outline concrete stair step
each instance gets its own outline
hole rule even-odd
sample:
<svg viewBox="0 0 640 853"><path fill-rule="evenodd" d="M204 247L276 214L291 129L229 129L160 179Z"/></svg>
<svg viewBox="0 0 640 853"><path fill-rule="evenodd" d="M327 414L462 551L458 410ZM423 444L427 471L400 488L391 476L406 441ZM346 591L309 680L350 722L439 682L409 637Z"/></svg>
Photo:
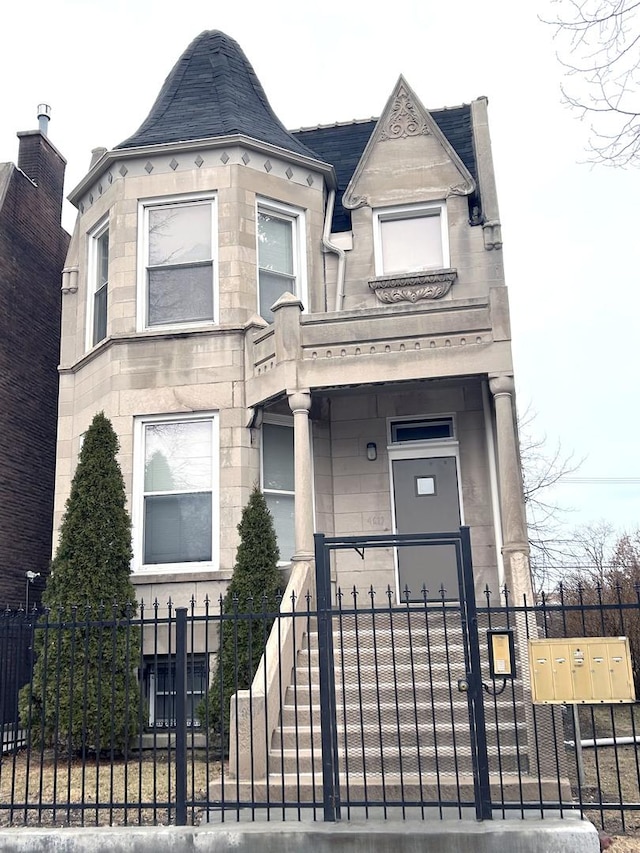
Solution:
<svg viewBox="0 0 640 853"><path fill-rule="evenodd" d="M412 722L391 722L346 726L346 741L349 748L360 748L363 742L379 749L380 739L383 744L397 750L399 741L403 748L413 746L417 743L426 748L433 748L434 743L445 745L452 742L452 730L450 721L436 723L435 727L430 723L425 722L419 723L417 727ZM319 726L309 727L291 725L278 727L273 734L271 749L278 752L281 748L290 749L302 748L309 749L312 743L317 750L321 747L321 730ZM500 727L500 745L501 749L525 742L527 729L523 722L515 726ZM338 744L344 746L345 741L345 729L342 721L338 719L337 728ZM497 744L496 727L487 726L487 740L489 745ZM467 733L461 733L460 737L468 739Z"/></svg>
<svg viewBox="0 0 640 853"><path fill-rule="evenodd" d="M458 742L455 747L451 744L440 744L435 748L408 746L398 749L383 745L382 749L378 746L368 745L339 750L339 766L344 771L369 774L394 773L403 774L415 772L427 773L446 772L473 773L470 743ZM322 767L320 750L302 749L289 749L271 750L269 754L269 773L311 773L315 767L316 771ZM501 749L501 765L504 772L516 771L519 764L517 751L514 746Z"/></svg>
<svg viewBox="0 0 640 853"><path fill-rule="evenodd" d="M446 699L454 704L458 701L466 706L464 695L459 693L456 685L444 680L428 684L382 682L365 684L356 682L346 683L338 682L335 686L336 699L341 702L343 695L348 702L364 703L382 701L393 705L397 702L407 704L416 703L420 706L428 707L432 698ZM316 684L298 684L287 687L285 695L285 703L295 705L317 703L320 697L320 685ZM462 671L458 677L464 676Z"/></svg>
<svg viewBox="0 0 640 853"><path fill-rule="evenodd" d="M454 774L445 772L413 774L405 773L402 779L396 774L385 773L384 783L380 775L367 774L366 782L361 774L350 772L347 778L343 771L340 775L340 793L343 805L350 802L391 803L403 800L433 804L450 801L474 802L473 777L471 773ZM222 804L232 808L235 802L290 803L301 802L322 804L322 773L270 774L269 779L257 779L238 782L228 777L223 783L219 779L212 782L209 788L209 799L212 804ZM502 772L490 774L491 797L495 805L501 802L538 800L542 791L542 799L554 801L558 798L558 779ZM571 792L567 782L563 781L561 785L562 801L571 802Z"/></svg>

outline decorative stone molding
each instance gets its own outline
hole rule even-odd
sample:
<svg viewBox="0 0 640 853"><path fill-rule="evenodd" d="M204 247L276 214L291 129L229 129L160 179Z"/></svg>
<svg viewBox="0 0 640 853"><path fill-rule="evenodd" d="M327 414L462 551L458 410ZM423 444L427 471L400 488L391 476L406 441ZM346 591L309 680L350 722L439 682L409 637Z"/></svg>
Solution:
<svg viewBox="0 0 640 853"><path fill-rule="evenodd" d="M497 221L485 221L483 224L484 245L486 250L501 249L502 245L501 226L500 222L496 220Z"/></svg>
<svg viewBox="0 0 640 853"><path fill-rule="evenodd" d="M306 389L300 389L302 390L288 391L288 397L290 409L294 415L297 413L304 413L305 415L310 411L311 403L311 398L310 391Z"/></svg>
<svg viewBox="0 0 640 853"><path fill-rule="evenodd" d="M379 139L383 141L411 136L430 135L430 129L417 107L410 93L404 85L400 85L394 98L389 117L380 130Z"/></svg>
<svg viewBox="0 0 640 853"><path fill-rule="evenodd" d="M415 303L422 300L439 299L447 294L457 276L457 272L454 268L428 273L407 274L377 277L369 280L369 286L374 292L379 301L388 304L403 302Z"/></svg>
<svg viewBox="0 0 640 853"><path fill-rule="evenodd" d="M62 285L61 290L62 294L75 293L78 291L78 278L79 268L76 266L64 268L62 272Z"/></svg>
<svg viewBox="0 0 640 853"><path fill-rule="evenodd" d="M502 374L504 375L490 377L489 384L491 392L494 397L503 396L507 396L511 397L515 391L515 385L513 375Z"/></svg>

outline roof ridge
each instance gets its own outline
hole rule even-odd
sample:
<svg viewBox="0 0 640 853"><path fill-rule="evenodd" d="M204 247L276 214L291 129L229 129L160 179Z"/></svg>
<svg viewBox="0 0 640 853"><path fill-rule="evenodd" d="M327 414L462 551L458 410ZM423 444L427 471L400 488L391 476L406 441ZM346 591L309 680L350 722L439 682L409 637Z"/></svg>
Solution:
<svg viewBox="0 0 640 853"><path fill-rule="evenodd" d="M347 120L348 121L338 121L325 124L321 124L309 126L304 126L293 129L289 129L289 133L296 133L336 127L340 127L364 124L378 121L378 116L372 116L368 118Z"/></svg>
<svg viewBox="0 0 640 853"><path fill-rule="evenodd" d="M355 119L326 123L289 129L289 133L299 133L311 131L365 124L378 121L379 116L372 116L367 118ZM452 110L458 110L470 106L472 102L462 102L460 104L429 109L427 108L429 113L440 113Z"/></svg>

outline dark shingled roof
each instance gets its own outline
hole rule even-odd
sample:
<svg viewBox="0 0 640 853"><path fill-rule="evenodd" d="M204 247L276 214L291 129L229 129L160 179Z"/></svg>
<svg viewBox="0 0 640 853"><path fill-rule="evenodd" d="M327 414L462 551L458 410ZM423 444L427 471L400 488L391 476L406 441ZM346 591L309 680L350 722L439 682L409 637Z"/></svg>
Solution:
<svg viewBox="0 0 640 853"><path fill-rule="evenodd" d="M277 118L251 65L237 42L222 32L213 30L201 33L188 47L169 74L148 116L136 132L116 148L126 148L223 136L238 133L275 145L300 155L315 157L300 140L293 137Z"/></svg>
<svg viewBox="0 0 640 853"><path fill-rule="evenodd" d="M323 161L333 165L336 172L338 186L332 226L333 233L351 229L351 212L342 207L342 197L363 153L365 147L377 123L377 119L370 120L294 131L291 133L315 153ZM472 176L477 183L477 171L473 141L471 111L469 104L458 107L431 111L429 112ZM472 202L479 203L475 193Z"/></svg>
<svg viewBox="0 0 640 853"><path fill-rule="evenodd" d="M238 133L333 165L337 176L338 187L332 227L333 232L350 230L352 213L342 207L342 197L376 125L376 119L293 131L288 131L276 116L251 65L237 42L220 31L204 31L189 45L168 76L149 114L136 133L116 147L125 148L219 137ZM475 180L477 176L470 105L431 111L432 116ZM469 200L470 209L481 204L475 192Z"/></svg>

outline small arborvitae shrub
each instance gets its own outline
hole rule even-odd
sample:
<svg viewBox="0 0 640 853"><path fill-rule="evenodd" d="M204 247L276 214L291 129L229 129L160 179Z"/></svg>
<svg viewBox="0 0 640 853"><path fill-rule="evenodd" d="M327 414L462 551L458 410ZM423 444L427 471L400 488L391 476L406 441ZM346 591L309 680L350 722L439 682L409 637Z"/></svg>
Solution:
<svg viewBox="0 0 640 853"><path fill-rule="evenodd" d="M130 579L131 547L131 522L125 506L124 482L116 457L119 442L109 420L100 412L87 430L60 531L59 543L43 598L46 612L35 628L33 680L22 689L19 702L22 725L30 730L31 742L71 752L122 752L138 729L140 694L135 669L140 659L140 630L127 623L136 611L135 592Z"/></svg>
<svg viewBox="0 0 640 853"><path fill-rule="evenodd" d="M264 651L271 627L280 605L281 574L277 566L279 554L273 521L262 492L257 487L253 490L238 527L240 539L232 578L222 603L222 616L220 624L220 647L213 679L207 694L197 710L202 723L209 728L213 742L224 754L228 751L229 735L230 699L237 691L250 687Z"/></svg>

